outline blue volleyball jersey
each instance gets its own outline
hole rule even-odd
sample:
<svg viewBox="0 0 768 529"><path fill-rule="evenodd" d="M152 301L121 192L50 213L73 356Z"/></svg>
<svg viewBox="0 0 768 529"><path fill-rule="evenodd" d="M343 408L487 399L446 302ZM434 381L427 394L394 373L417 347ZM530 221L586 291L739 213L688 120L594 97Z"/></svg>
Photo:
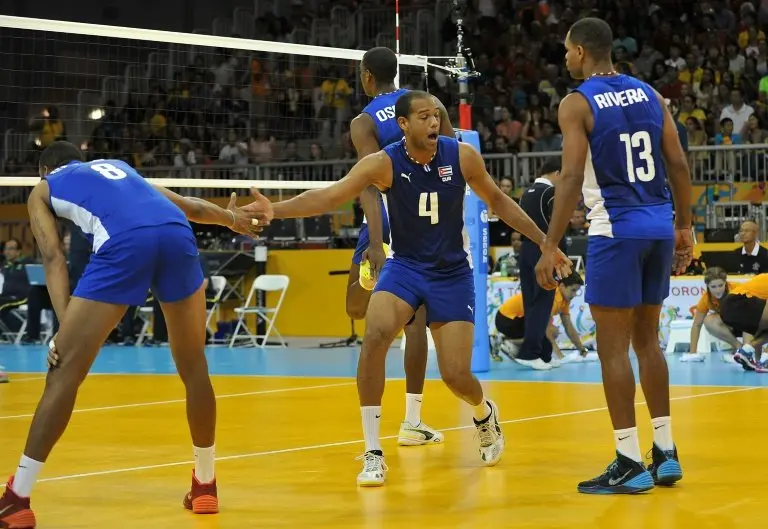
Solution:
<svg viewBox="0 0 768 529"><path fill-rule="evenodd" d="M674 237L672 204L668 187L662 149L663 128L665 113L653 89L645 83L627 75L593 77L583 82L577 89L588 101L594 117L594 127L590 134L583 186L584 203L589 209L589 235L631 239L666 239Z"/></svg>
<svg viewBox="0 0 768 529"><path fill-rule="evenodd" d="M374 97L370 103L362 111L369 115L372 119L376 127L379 147L383 148L398 141L403 138L403 134L395 118L395 105L398 99L409 91L406 89L398 89L394 91L378 95Z"/></svg>
<svg viewBox="0 0 768 529"><path fill-rule="evenodd" d="M50 190L50 199L52 210L57 217L68 219L78 226L88 238L95 253L113 237L138 228L171 224L189 225L185 215L179 208L154 188L128 164L118 160L97 160L89 163L72 162L53 171L46 177Z"/></svg>
<svg viewBox="0 0 768 529"><path fill-rule="evenodd" d="M392 185L386 192L389 220L392 242L390 248L395 259L401 260L422 270L455 269L464 266L471 266L464 230L464 204L466 185L460 166L459 153L459 143L456 139L439 136L436 156L429 165L422 165L412 161L407 153L404 139L383 149L391 160L393 168Z"/></svg>

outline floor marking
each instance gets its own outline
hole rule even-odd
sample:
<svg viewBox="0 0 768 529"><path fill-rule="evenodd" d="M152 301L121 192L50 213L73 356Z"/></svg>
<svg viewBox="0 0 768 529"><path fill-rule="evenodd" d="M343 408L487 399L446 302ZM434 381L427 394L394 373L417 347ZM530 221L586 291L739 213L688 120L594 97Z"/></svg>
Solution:
<svg viewBox="0 0 768 529"><path fill-rule="evenodd" d="M363 440L353 440L275 450L232 455L215 458L217 462L235 460L322 449L363 443ZM42 479L38 482L51 482L89 477L108 475L188 465L194 465L193 461L184 461L141 466L68 475ZM543 415L500 421L501 424L514 424L546 419L557 418L580 415L602 411L606 411L607 407L602 407ZM749 387L729 390L674 397L669 400L674 401L690 400L704 397L721 395L751 391L764 388ZM471 425L440 429L442 431L454 431L475 428ZM397 435L393 435L380 438L384 440L395 439ZM635 402L635 406L645 404L645 401ZM5 485L0 485L1 489Z"/></svg>
<svg viewBox="0 0 768 529"><path fill-rule="evenodd" d="M341 383L285 388L219 395L216 396L217 400L225 399L279 393L310 390L339 387L355 385L357 382L344 382ZM137 408L181 403L185 403L187 399L173 399L171 400L146 402L90 408L76 409L72 413L81 413L113 410ZM28 414L24 414L4 416L0 416L0 420L13 419L31 418L35 415L32 413Z"/></svg>

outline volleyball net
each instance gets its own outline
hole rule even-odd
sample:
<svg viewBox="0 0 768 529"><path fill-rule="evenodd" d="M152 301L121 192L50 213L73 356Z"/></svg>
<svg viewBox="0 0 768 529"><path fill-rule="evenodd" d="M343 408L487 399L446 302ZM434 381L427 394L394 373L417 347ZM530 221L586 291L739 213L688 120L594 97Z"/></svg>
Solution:
<svg viewBox="0 0 768 529"><path fill-rule="evenodd" d="M294 30L283 43L254 39L254 20L233 19L230 24L214 23L210 34L193 34L6 16L0 16L0 44L4 49L5 67L0 73L0 90L3 94L3 168L0 178L0 204L23 205L36 178L39 153L55 139L66 139L81 147L86 160L120 159L134 166L145 178L183 194L218 200L236 190L244 197L253 186L277 201L304 190L322 187L344 176L357 160L349 135L349 122L368 102L360 83L359 64L365 50L315 45L346 40L338 35L351 21L337 20L329 24L313 24L312 30ZM458 90L446 57L399 54L399 87L427 90L439 96L458 123ZM404 42L403 51L417 49L425 34L440 31L433 18L427 20L435 27L427 27L417 18L414 27L407 18L400 30ZM360 219L352 206L330 217L331 233L353 238ZM474 246L487 251L487 225L471 220L479 232L469 234ZM294 235L290 224L280 223L271 231L290 230L284 237L306 239L302 222ZM376 44L395 48L394 38L377 38ZM472 197L472 220L481 218L476 198ZM25 239L32 239L22 221L21 228ZM324 228L310 237L326 237Z"/></svg>

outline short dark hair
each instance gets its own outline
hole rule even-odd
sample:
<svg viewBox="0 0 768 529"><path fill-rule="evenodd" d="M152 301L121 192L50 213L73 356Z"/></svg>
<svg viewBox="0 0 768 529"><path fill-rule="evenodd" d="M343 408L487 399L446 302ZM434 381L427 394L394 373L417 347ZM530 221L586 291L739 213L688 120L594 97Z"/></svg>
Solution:
<svg viewBox="0 0 768 529"><path fill-rule="evenodd" d="M40 155L39 164L40 167L47 167L51 170L64 165L72 161L84 161L83 154L81 150L75 145L67 141L55 141L48 146Z"/></svg>
<svg viewBox="0 0 768 529"><path fill-rule="evenodd" d="M572 25L570 29L570 39L573 44L582 46L591 56L600 59L607 58L611 56L613 41L612 31L608 23L600 19L592 17L587 17L579 20Z"/></svg>
<svg viewBox="0 0 768 529"><path fill-rule="evenodd" d="M395 118L398 119L401 117L407 118L411 111L412 101L418 99L426 99L434 97L427 92L416 90L409 91L399 97L395 105Z"/></svg>
<svg viewBox="0 0 768 529"><path fill-rule="evenodd" d="M541 169L540 173L542 176L545 175L561 171L562 164L561 161L561 156L554 156L547 158Z"/></svg>
<svg viewBox="0 0 768 529"><path fill-rule="evenodd" d="M584 285L584 280L578 272L574 271L570 275L562 280L562 284L566 287L571 287L569 286L577 285L581 286Z"/></svg>
<svg viewBox="0 0 768 529"><path fill-rule="evenodd" d="M390 49L386 47L376 47L367 51L362 58L362 66L372 74L377 84L381 85L394 82L396 76L398 71L398 63L396 54Z"/></svg>
<svg viewBox="0 0 768 529"><path fill-rule="evenodd" d="M23 246L21 241L18 238L14 237L9 237L5 242L2 247L5 248L8 242L12 242L16 243L17 249L21 250Z"/></svg>

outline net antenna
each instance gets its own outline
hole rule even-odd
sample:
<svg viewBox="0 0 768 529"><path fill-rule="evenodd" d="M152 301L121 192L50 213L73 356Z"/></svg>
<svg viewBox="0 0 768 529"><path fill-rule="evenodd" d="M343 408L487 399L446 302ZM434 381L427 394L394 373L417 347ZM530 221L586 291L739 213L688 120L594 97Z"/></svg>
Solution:
<svg viewBox="0 0 768 529"><path fill-rule="evenodd" d="M460 128L471 129L471 105L468 81L481 75L475 68L474 60L471 49L464 44L464 25L463 21L467 6L467 0L453 0L453 14L457 28L457 52L455 57L430 57L436 59L446 59L446 64L436 64L429 61L424 67L424 78L428 79L427 67L432 67L445 72L458 82L460 101L459 109L460 113Z"/></svg>

